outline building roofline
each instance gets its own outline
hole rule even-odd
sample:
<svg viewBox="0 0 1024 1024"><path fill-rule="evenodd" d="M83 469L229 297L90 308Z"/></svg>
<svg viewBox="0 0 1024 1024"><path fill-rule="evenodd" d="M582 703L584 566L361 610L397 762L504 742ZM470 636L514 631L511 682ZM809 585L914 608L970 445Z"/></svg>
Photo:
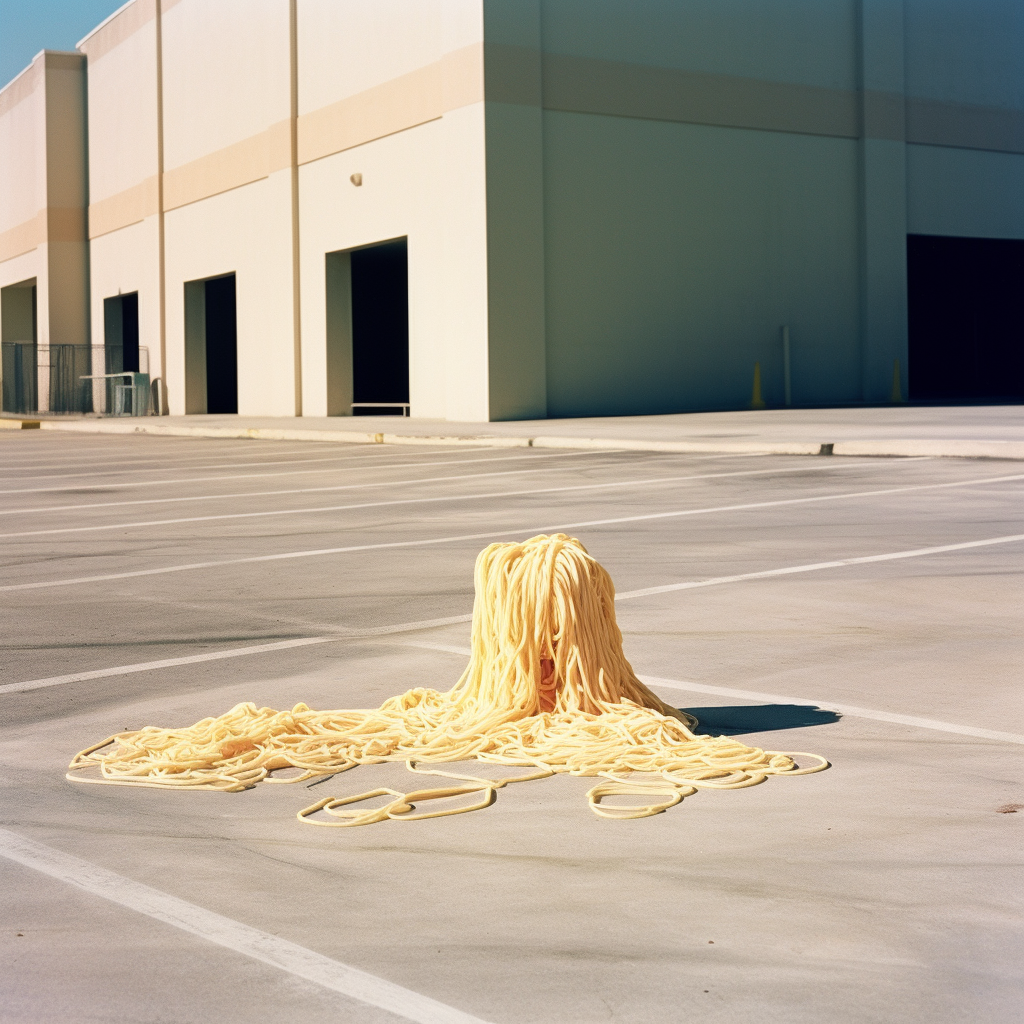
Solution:
<svg viewBox="0 0 1024 1024"><path fill-rule="evenodd" d="M45 49L39 51L23 69L4 85L0 89L0 94L2 94L15 85L24 76L32 71L40 57L46 53Z"/></svg>
<svg viewBox="0 0 1024 1024"><path fill-rule="evenodd" d="M138 1L136 0L128 0L97 25L80 40L76 43L76 47L80 50L83 44L112 21L118 17L121 13Z"/></svg>

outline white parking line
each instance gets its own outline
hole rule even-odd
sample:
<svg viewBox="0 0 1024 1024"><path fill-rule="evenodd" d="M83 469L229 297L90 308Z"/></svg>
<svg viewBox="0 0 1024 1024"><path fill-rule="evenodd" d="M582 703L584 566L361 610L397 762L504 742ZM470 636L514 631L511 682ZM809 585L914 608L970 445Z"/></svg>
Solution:
<svg viewBox="0 0 1024 1024"><path fill-rule="evenodd" d="M173 667L258 654L325 643L340 638L334 637L310 637L194 655L76 673L9 684L0 685L0 694L28 692L33 690L71 683L131 674Z"/></svg>
<svg viewBox="0 0 1024 1024"><path fill-rule="evenodd" d="M687 681L671 680L659 677L638 675L642 682L653 688L664 688L776 704L787 704L835 711L845 716L856 717L950 733L1017 744L1024 744L1024 735L983 729L961 724L870 709L838 703L825 699L809 699L710 685ZM470 648L439 643L406 641L398 646L437 651L467 657L471 655Z"/></svg>
<svg viewBox="0 0 1024 1024"><path fill-rule="evenodd" d="M765 693L641 675L640 680L652 688L665 688L775 704L787 704L818 708L835 711L843 715L985 739L1024 745L1024 735L978 728L967 725L893 713L837 703L824 699L811 700L784 695Z"/></svg>
<svg viewBox="0 0 1024 1024"><path fill-rule="evenodd" d="M136 673L343 640L363 640L469 622L473 619L471 613L456 616L359 629L343 629L335 636L302 638L228 650L114 667L0 685L0 694L25 692L70 683ZM687 589L862 564L928 556L935 554L1024 541L1022 534L847 559L782 568L746 574L741 574L643 589L616 594L616 602ZM469 648L436 643L409 641L404 646L469 655Z"/></svg>
<svg viewBox="0 0 1024 1024"><path fill-rule="evenodd" d="M220 441L209 439L217 443L203 447L197 444L193 449L181 444L188 439L174 437L164 438L151 435L136 437L121 435L111 439L111 444L104 446L62 447L75 436L69 433L55 434L48 432L38 435L17 433L25 447L20 449L20 455L9 450L5 453L4 466L34 466L42 456L65 456L67 465L77 465L76 457L82 455L98 457L89 461L103 462L125 458L154 459L170 457L189 458L191 451L208 451L208 455L196 455L195 458L222 458L225 452L246 450L255 452L264 451L271 456L280 452L314 450L336 450L339 444L332 442L256 442L252 440ZM379 447L368 442L363 445L352 443L353 449ZM126 449L115 442L130 439L134 443ZM264 449L262 445L284 444L290 447ZM33 448L26 443L33 435L39 443ZM43 447L60 442L56 447Z"/></svg>
<svg viewBox="0 0 1024 1024"><path fill-rule="evenodd" d="M430 497L395 499L384 501L322 507L307 507L156 520L14 532L0 534L1 539L128 529L213 521L322 513L393 506L467 501L620 488L635 488L700 480L788 473L802 473L864 468L862 462L853 462L816 466L775 467L771 469L734 471L725 473L693 474L588 484L459 495L449 494ZM332 490L353 490L384 487L391 488L426 482L430 483L513 475L545 471L526 468L521 470L442 477L435 477L428 481L419 480L379 482L337 486Z"/></svg>
<svg viewBox="0 0 1024 1024"><path fill-rule="evenodd" d="M420 1024L487 1024L479 1018L384 979L332 959L286 939L242 923L0 827L0 856L101 898L345 996Z"/></svg>
<svg viewBox="0 0 1024 1024"><path fill-rule="evenodd" d="M131 487L151 487L200 483L228 480L279 477L329 472L326 468L266 473L236 474L213 477L161 480L157 481L127 481L108 485L98 484L88 488L93 491L116 490ZM601 451L576 451L545 454L508 456L485 458L421 461L406 463L384 463L372 465L369 469L384 469L429 467L439 465L468 464L487 462L509 462L530 459L578 457L583 454L607 454L617 449L608 449ZM53 487L0 491L0 496L29 493L55 493L81 490L84 484L73 487ZM482 450L475 447L474 452ZM500 452L505 449L493 449Z"/></svg>
<svg viewBox="0 0 1024 1024"><path fill-rule="evenodd" d="M75 473L62 472L42 474L34 473L29 476L19 476L19 482L43 480L55 477L62 479L75 479L85 477L95 477L106 478L132 474L174 471L185 471L204 472L214 470L244 468L260 468L268 466L309 464L330 462L334 463L347 462L365 463L370 458L378 458L384 453L377 450L373 450L354 455L336 455L305 458L254 460L238 463L225 463L206 466L173 465L121 468ZM108 465L120 466L120 460L109 460ZM17 491L0 491L0 494L9 493L21 493ZM201 482L206 477L197 477L195 482ZM379 446L366 445L375 449ZM476 451L492 449L477 449Z"/></svg>
<svg viewBox="0 0 1024 1024"><path fill-rule="evenodd" d="M161 669L254 655L330 642L371 640L375 638L463 623L472 621L472 614L466 614L362 629L344 629L331 636L300 638L200 654L113 667L0 685L0 694L25 692L78 682L146 672Z"/></svg>
<svg viewBox="0 0 1024 1024"><path fill-rule="evenodd" d="M1024 541L1024 533L994 538L914 549L904 551L807 564L789 567L658 586L616 594L616 600L620 601L660 594L748 580L752 580L848 566L896 560L1002 544Z"/></svg>
<svg viewBox="0 0 1024 1024"><path fill-rule="evenodd" d="M167 459L173 462L199 463L223 458L239 452L219 450L215 453L202 455L191 455L178 451L153 453L137 456L111 452L102 458L72 458L68 461L43 463L38 462L38 454L26 460L4 460L0 473L14 469L15 475L20 468L59 470L94 465L146 469L142 466L134 467L135 463L152 463ZM339 451L336 442L320 445L312 444L302 447L264 452L263 454L276 458L290 454L302 455L321 454ZM353 450L365 452L363 457L384 454L380 445L369 443L360 446L353 443ZM252 442L248 442L246 453L258 457L261 451L252 449ZM187 469L192 467L186 465L163 468ZM446 450L455 451L461 450L453 448ZM436 453L438 449L432 449L432 453Z"/></svg>
<svg viewBox="0 0 1024 1024"><path fill-rule="evenodd" d="M122 579L128 579L245 564L253 564L368 551L425 547L466 541L548 533L592 527L649 521L698 515L872 497L1022 480L1024 473L989 478L841 493L664 512L548 525L501 529L494 527L485 532L413 540L372 543L198 562L59 580L0 585L0 592L5 592L71 586Z"/></svg>
<svg viewBox="0 0 1024 1024"><path fill-rule="evenodd" d="M109 502L105 502L0 510L0 516L45 513L74 510L92 509L229 499L334 492L346 490L385 487L391 488L416 484L442 482L498 476L558 471L561 467L528 467L524 469L490 473L475 473L441 477L418 478L402 481L389 480L364 483L274 490L269 491L195 495ZM536 459L570 458L577 455L618 454L618 449L578 452L564 452L536 455ZM763 459L761 455L727 455L723 456L699 456L692 461L747 458ZM477 461L499 463L516 459L486 459ZM904 461L924 461L928 457L916 457ZM452 460L455 465L475 460ZM854 468L861 463L851 463L849 467ZM447 464L434 462L429 465ZM406 465L417 466L421 464L413 463ZM370 467L375 468L396 468L392 467Z"/></svg>

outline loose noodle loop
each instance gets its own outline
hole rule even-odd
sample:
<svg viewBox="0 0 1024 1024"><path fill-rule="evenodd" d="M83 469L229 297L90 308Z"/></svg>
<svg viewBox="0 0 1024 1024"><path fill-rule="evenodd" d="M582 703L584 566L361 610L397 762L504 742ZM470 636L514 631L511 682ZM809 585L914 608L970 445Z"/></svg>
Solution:
<svg viewBox="0 0 1024 1024"><path fill-rule="evenodd" d="M342 826L439 816L487 806L502 785L558 773L604 778L587 793L591 809L607 818L641 817L656 814L701 788L734 789L759 784L769 775L801 775L829 767L819 755L791 755L749 747L732 738L695 735L696 719L664 703L637 678L624 655L614 609L614 588L609 574L575 538L559 534L488 546L476 559L471 662L448 693L416 687L372 710L313 711L301 702L288 712L241 703L227 713L183 729L146 728L117 734L75 755L67 776L73 781L153 787L240 791L262 782L295 782L368 764L405 760L412 771L453 777L463 785L405 793L390 790L322 800L298 813L301 821ZM529 775L494 780L416 768L416 764L473 760L535 769ZM452 809L411 812L416 802L476 793L482 797ZM641 806L600 805L604 797L627 794L653 798ZM381 809L348 808L374 794L395 797ZM299 769L298 777L274 779L270 773L286 768ZM792 757L807 756L817 762L800 769ZM337 821L314 818L319 811L332 815ZM98 767L99 777L79 774Z"/></svg>

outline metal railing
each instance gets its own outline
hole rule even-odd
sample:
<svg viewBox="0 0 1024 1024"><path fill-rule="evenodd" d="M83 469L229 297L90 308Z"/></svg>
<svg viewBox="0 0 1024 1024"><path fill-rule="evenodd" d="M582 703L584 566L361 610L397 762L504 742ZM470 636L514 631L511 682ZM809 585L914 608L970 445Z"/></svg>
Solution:
<svg viewBox="0 0 1024 1024"><path fill-rule="evenodd" d="M38 412L77 414L94 413L116 415L147 415L150 407L149 350L141 345L138 350L138 368L125 370L124 349L114 346L66 344L39 344L29 341L3 342L2 349L2 411L22 414Z"/></svg>
<svg viewBox="0 0 1024 1024"><path fill-rule="evenodd" d="M37 356L35 343L30 341L2 342L2 363L0 369L2 376L2 411L22 414L36 412L38 407L37 394Z"/></svg>
<svg viewBox="0 0 1024 1024"><path fill-rule="evenodd" d="M352 402L351 406L353 410L360 408L386 408L390 409L399 408L402 410L401 416L406 417L410 415L410 404L403 402Z"/></svg>

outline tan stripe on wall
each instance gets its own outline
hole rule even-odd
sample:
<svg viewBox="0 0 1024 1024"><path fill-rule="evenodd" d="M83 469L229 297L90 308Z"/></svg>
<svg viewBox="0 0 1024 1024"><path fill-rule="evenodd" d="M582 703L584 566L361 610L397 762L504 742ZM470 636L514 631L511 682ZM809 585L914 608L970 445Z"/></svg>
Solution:
<svg viewBox="0 0 1024 1024"><path fill-rule="evenodd" d="M899 140L919 144L1024 154L1024 111L950 103L871 91L864 93L860 110L858 92L839 90L553 54L543 54L543 101L544 109L846 138L866 137ZM504 54L501 60L510 65L516 63L512 55Z"/></svg>
<svg viewBox="0 0 1024 1024"><path fill-rule="evenodd" d="M89 208L89 237L95 238L121 228L141 221L159 212L158 178L155 174L141 183L105 199L92 203Z"/></svg>
<svg viewBox="0 0 1024 1024"><path fill-rule="evenodd" d="M545 109L668 121L855 138L859 135L857 96L854 92L695 72L557 54L543 54L543 101Z"/></svg>
<svg viewBox="0 0 1024 1024"><path fill-rule="evenodd" d="M862 136L930 145L1024 153L1024 112L903 98L893 93L846 91L552 54L497 44L475 44L445 55L441 60L298 118L298 163L304 164L437 119L452 110L483 100L485 92L489 101L543 106L549 110L855 139ZM258 134L165 173L165 210L174 209L258 180L290 166L289 122L283 121ZM144 183L94 205L90 211L92 237L135 223L155 211L150 184Z"/></svg>
<svg viewBox="0 0 1024 1024"><path fill-rule="evenodd" d="M298 163L304 164L439 118L449 110L484 100L483 44L475 44L450 53L440 60L320 109L301 116L298 121Z"/></svg>
<svg viewBox="0 0 1024 1024"><path fill-rule="evenodd" d="M46 210L39 212L36 216L9 229L0 234L0 262L14 258L34 249L46 242Z"/></svg>
<svg viewBox="0 0 1024 1024"><path fill-rule="evenodd" d="M906 106L907 142L920 144L1024 154L1024 111L953 103L917 98L908 98Z"/></svg>
<svg viewBox="0 0 1024 1024"><path fill-rule="evenodd" d="M0 234L0 263L24 254L45 243L70 242L84 243L86 239L85 225L86 221L85 211L80 208L51 207L40 211L32 218Z"/></svg>
<svg viewBox="0 0 1024 1024"><path fill-rule="evenodd" d="M164 208L169 211L267 177L270 173L290 167L290 123L285 120L252 137L240 141L164 173Z"/></svg>

